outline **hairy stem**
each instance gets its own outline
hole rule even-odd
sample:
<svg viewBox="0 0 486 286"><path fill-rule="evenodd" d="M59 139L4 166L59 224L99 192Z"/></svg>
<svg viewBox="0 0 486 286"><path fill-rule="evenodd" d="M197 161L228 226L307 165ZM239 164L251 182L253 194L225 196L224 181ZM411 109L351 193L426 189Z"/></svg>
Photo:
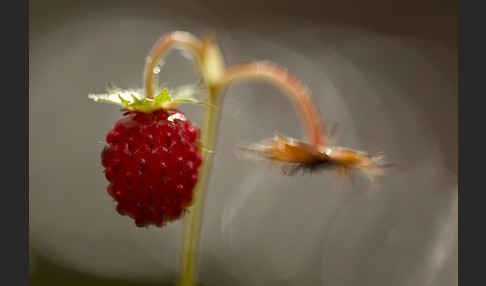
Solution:
<svg viewBox="0 0 486 286"><path fill-rule="evenodd" d="M285 91L287 95L291 97L298 108L300 115L303 119L310 142L310 143L319 148L328 144L325 131L316 108L311 99L309 90L303 86L301 82L290 74L285 70L267 62L252 62L235 66L227 69L221 79L220 86L226 86L239 81L251 79L267 81L274 84Z"/></svg>
<svg viewBox="0 0 486 286"><path fill-rule="evenodd" d="M181 255L181 264L179 286L194 286L197 276L198 252L200 232L201 228L205 194L208 184L210 176L210 170L213 155L211 151L215 147L219 123L220 109L220 101L222 92L215 88L209 88L209 105L206 109L204 117L203 131L201 135L201 144L206 151L203 151L203 163L199 171L200 177L194 191L194 199L193 204L185 218L184 225L184 237Z"/></svg>
<svg viewBox="0 0 486 286"><path fill-rule="evenodd" d="M196 279L197 269L197 252L201 222L202 211L205 191L209 177L209 171L211 160L211 154L207 152L202 152L203 162L199 172L200 176L199 182L195 188L195 196L189 212L185 218L183 238L183 243L181 251L181 265L179 281L180 285L193 286ZM153 98L155 94L157 75L154 71L160 60L167 55L168 51L174 48L191 53L198 69L201 75L205 75L204 66L204 43L190 33L176 31L169 34L160 40L155 44L146 60L144 75L145 95L149 98ZM201 137L201 142L202 146L212 149L214 144L219 109L215 108L219 102L216 89L210 89L208 100L210 104L205 113L204 124Z"/></svg>
<svg viewBox="0 0 486 286"><path fill-rule="evenodd" d="M191 53L193 55L197 65L200 66L203 43L191 34L184 32L173 32L160 40L155 44L146 60L144 75L144 81L146 97L153 98L155 91L155 77L154 69L158 64L161 59L165 56L170 49L175 48Z"/></svg>
<svg viewBox="0 0 486 286"><path fill-rule="evenodd" d="M203 161L199 171L199 181L195 188L193 203L185 217L179 281L179 286L194 286L197 280L198 252L204 204L204 199L209 180L212 161L212 152L215 148L221 110L220 104L227 88L231 84L242 80L253 79L268 81L283 89L295 102L304 121L311 143L318 148L327 145L326 133L315 108L310 98L310 92L294 77L281 68L266 62L258 62L239 65L228 69L224 68L224 61L218 48L209 37L202 41L187 32L173 32L156 43L146 61L144 78L146 97L154 98L156 75L153 70L171 48L178 48L191 53L208 89L208 105L205 110L203 126L200 141L204 149L202 153Z"/></svg>

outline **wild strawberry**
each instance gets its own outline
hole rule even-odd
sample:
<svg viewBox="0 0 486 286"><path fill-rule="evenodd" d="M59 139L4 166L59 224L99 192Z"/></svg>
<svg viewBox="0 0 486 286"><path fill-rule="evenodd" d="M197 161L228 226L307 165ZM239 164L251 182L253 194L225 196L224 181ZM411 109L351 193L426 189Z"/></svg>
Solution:
<svg viewBox="0 0 486 286"><path fill-rule="evenodd" d="M131 93L133 101L126 100L119 92L117 101L113 96L89 96L94 99L120 104L127 110L122 117L108 133L106 137L107 146L103 150L101 158L105 176L110 183L106 190L117 203L116 210L122 215L127 215L133 218L137 226L155 225L159 227L170 221L180 218L191 203L193 198L193 190L198 178L198 169L202 161L198 148L197 139L199 130L188 121L182 112L173 108L177 99L173 99L165 90L154 99L140 99Z"/></svg>

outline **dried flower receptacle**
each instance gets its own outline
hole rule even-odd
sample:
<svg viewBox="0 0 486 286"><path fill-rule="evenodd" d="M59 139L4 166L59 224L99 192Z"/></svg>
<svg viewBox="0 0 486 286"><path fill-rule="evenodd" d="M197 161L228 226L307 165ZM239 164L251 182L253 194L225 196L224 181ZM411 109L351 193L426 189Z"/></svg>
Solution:
<svg viewBox="0 0 486 286"><path fill-rule="evenodd" d="M325 169L333 169L345 175L354 170L358 170L362 171L371 179L380 174L383 167L385 167L382 154L372 155L359 151L347 148L329 146L323 145L318 148L308 143L291 138L285 137L278 134L274 137L241 149L271 161L284 164L284 173L291 175L300 170L306 171L313 171Z"/></svg>

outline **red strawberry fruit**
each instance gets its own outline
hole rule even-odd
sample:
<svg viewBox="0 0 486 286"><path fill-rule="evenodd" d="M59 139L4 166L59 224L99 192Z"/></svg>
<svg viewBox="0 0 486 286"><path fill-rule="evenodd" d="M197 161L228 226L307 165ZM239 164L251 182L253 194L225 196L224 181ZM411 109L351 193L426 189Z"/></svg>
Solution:
<svg viewBox="0 0 486 286"><path fill-rule="evenodd" d="M107 146L103 150L101 157L105 176L110 183L108 187L108 192L117 203L117 211L122 215L127 215L134 219L137 226L155 225L159 227L170 221L180 218L191 203L193 198L193 190L198 178L198 169L201 164L201 158L198 148L197 139L199 130L187 120L183 113L173 107L178 99L167 98L168 93L165 89L161 94L152 100L138 98L132 95L133 103L118 94L119 101L99 96L91 98L123 105L126 111L123 116L108 133L106 137ZM163 104L159 97L166 96Z"/></svg>

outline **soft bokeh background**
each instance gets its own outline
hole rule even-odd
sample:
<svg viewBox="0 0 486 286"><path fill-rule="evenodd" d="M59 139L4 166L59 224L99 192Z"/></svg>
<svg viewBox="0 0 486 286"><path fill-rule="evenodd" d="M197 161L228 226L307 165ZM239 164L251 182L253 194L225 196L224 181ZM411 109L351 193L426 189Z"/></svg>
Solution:
<svg viewBox="0 0 486 286"><path fill-rule="evenodd" d="M254 142L270 136L276 131L296 138L303 135L292 104L273 87L260 83L238 84L229 90L225 101L218 144L206 207L201 245L200 278L203 285L412 285L457 285L457 33L456 1L351 1L257 1L190 0L164 1L82 1L32 0L31 5L30 55L30 223L32 255L31 285L170 285L176 276L182 222L176 222L164 228L138 229L129 218L119 216L105 189L107 184L99 162L105 133L121 115L117 107L88 101L87 93L103 91L107 81L122 87L141 87L144 58L158 37L173 30L186 30L199 35L209 31L215 35L229 64L266 58L286 67L309 87L326 124L340 124L333 143L372 152L385 151L390 161L398 164L375 187L358 177L351 181L338 180L330 172L286 178L274 167L240 159L235 153L235 146ZM190 61L174 52L166 61L160 76L161 82L173 87L197 79ZM192 120L199 122L201 106L182 106Z"/></svg>

